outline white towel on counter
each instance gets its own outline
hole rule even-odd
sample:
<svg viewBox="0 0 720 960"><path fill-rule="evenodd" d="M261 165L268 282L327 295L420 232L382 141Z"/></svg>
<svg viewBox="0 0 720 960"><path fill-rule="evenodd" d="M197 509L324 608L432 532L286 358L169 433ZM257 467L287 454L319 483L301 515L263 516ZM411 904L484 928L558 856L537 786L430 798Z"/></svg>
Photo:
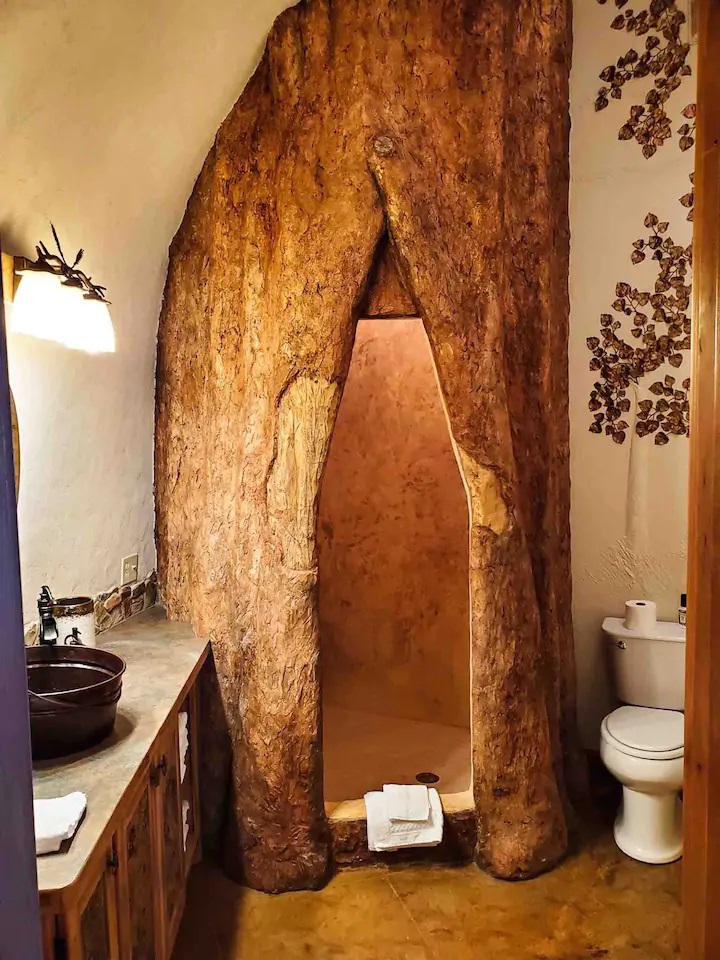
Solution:
<svg viewBox="0 0 720 960"><path fill-rule="evenodd" d="M79 792L75 792L60 798L34 800L33 805L35 832L36 854L40 855L57 852L60 848L63 842L73 837L84 815L87 804L86 794Z"/></svg>
<svg viewBox="0 0 720 960"><path fill-rule="evenodd" d="M393 851L403 848L436 846L441 842L443 834L443 814L441 802L437 789L428 789L429 811L428 817L422 821L405 821L399 820L391 821L388 815L385 794L380 791L367 793L364 798L366 807L368 843L369 850L378 852Z"/></svg>
<svg viewBox="0 0 720 960"><path fill-rule="evenodd" d="M384 784L383 791L387 815L390 821L426 821L430 813L430 806L428 790L427 786L420 784L412 785Z"/></svg>

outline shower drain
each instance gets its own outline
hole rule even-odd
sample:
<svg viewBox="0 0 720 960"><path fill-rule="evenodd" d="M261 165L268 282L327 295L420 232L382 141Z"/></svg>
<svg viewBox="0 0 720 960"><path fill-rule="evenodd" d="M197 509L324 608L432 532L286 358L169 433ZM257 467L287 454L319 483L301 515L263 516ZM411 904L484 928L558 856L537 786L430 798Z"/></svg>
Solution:
<svg viewBox="0 0 720 960"><path fill-rule="evenodd" d="M432 772L421 772L415 775L415 780L422 784L433 784L439 782L440 778L438 775Z"/></svg>

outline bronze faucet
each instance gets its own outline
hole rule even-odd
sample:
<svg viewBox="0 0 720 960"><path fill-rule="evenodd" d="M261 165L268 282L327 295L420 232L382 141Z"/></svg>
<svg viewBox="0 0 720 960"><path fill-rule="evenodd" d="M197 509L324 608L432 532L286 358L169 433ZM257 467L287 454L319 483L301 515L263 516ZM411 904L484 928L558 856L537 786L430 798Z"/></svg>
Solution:
<svg viewBox="0 0 720 960"><path fill-rule="evenodd" d="M54 599L50 591L48 586L43 586L38 599L38 610L40 618L39 631L39 644L53 645L57 644L58 638L58 630L56 621L53 615Z"/></svg>

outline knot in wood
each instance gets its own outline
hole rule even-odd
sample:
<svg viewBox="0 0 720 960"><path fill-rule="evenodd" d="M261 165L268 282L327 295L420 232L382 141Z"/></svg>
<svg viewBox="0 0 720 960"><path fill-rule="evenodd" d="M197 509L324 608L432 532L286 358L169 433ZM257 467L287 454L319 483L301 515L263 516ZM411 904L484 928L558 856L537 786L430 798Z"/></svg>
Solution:
<svg viewBox="0 0 720 960"><path fill-rule="evenodd" d="M373 145L375 153L380 156L388 156L393 153L395 149L395 145L392 139L387 136L379 136L374 140Z"/></svg>

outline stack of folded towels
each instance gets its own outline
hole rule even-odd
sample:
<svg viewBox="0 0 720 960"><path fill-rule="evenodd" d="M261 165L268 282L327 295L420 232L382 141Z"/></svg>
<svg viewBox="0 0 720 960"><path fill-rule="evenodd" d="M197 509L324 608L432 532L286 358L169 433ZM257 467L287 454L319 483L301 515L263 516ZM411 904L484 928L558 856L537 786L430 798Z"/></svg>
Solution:
<svg viewBox="0 0 720 960"><path fill-rule="evenodd" d="M370 851L386 852L409 847L425 847L436 846L441 842L443 833L443 814L440 798L436 789L420 785L385 784L383 790L367 793L364 798L366 807L368 843Z"/></svg>

